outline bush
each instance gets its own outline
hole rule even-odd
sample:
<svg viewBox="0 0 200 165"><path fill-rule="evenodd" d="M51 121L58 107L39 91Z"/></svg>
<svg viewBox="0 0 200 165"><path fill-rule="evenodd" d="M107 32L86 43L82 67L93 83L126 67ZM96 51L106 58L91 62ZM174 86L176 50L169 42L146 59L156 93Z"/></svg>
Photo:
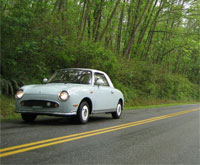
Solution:
<svg viewBox="0 0 200 165"><path fill-rule="evenodd" d="M135 100L145 100L158 99L167 100L165 99L172 100L180 100L184 101L191 100L199 100L199 90L198 86L192 83L186 78L180 75L176 75L168 72L166 69L161 67L161 66L142 61L135 61L128 64L124 61L121 65L120 73L119 73L116 81L116 86L123 91L125 97L128 102L139 102Z"/></svg>
<svg viewBox="0 0 200 165"><path fill-rule="evenodd" d="M12 80L14 79L9 80L4 78L0 75L0 94L10 95L14 95L17 90L22 86L25 84L20 80Z"/></svg>
<svg viewBox="0 0 200 165"><path fill-rule="evenodd" d="M177 100L184 100L193 99L197 99L196 95L194 93L195 88L194 84L191 83L188 79L183 77L179 75L167 74L160 76L159 83L160 89L159 96L162 98L167 98Z"/></svg>
<svg viewBox="0 0 200 165"><path fill-rule="evenodd" d="M0 115L1 119L4 118L12 118L19 117L20 115L16 113L14 113L15 107L15 101L13 97L11 97L0 95L0 106L1 104L0 109L1 113Z"/></svg>

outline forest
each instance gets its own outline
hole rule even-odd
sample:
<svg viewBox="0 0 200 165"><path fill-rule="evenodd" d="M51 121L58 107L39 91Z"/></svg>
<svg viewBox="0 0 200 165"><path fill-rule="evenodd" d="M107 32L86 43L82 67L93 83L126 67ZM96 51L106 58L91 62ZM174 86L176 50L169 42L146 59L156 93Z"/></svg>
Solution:
<svg viewBox="0 0 200 165"><path fill-rule="evenodd" d="M57 69L74 67L98 69L107 73L111 78L115 87L121 90L125 96L126 104L130 106L139 105L161 103L173 101L180 101L199 100L199 91L200 74L199 70L200 62L200 0L0 0L1 4L1 19L0 23L1 31L1 72L0 76L1 90L1 95L14 96L16 90L21 86L25 84L41 83L44 77L48 78Z"/></svg>

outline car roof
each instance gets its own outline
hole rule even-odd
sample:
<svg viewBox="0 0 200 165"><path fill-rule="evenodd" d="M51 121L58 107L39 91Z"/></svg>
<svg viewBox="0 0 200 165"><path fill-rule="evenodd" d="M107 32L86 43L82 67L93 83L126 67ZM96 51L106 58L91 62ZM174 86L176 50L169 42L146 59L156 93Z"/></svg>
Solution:
<svg viewBox="0 0 200 165"><path fill-rule="evenodd" d="M74 69L81 70L85 70L93 72L98 72L106 74L105 73L105 72L99 70L86 68L64 68L66 69L61 69L61 70Z"/></svg>
<svg viewBox="0 0 200 165"><path fill-rule="evenodd" d="M104 72L99 70L86 68L67 68L63 69L59 69L62 70L72 69L81 70L90 71L94 73L95 72L97 72L105 75L107 79L110 86L111 87L113 87L114 89L114 87L108 75Z"/></svg>

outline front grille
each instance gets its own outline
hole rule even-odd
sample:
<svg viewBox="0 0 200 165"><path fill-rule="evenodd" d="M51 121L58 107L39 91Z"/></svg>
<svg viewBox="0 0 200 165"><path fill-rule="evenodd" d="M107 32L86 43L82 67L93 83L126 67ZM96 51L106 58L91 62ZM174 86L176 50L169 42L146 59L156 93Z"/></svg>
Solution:
<svg viewBox="0 0 200 165"><path fill-rule="evenodd" d="M50 108L55 108L59 107L59 104L55 102L42 100L25 100L27 101L22 101L21 104L21 106L35 107L33 106L37 107L35 106L39 107Z"/></svg>

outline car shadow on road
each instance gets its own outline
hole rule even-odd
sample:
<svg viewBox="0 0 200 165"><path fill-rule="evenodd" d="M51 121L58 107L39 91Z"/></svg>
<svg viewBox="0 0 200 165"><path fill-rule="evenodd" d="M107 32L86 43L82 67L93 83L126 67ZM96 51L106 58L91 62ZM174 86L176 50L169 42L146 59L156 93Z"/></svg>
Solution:
<svg viewBox="0 0 200 165"><path fill-rule="evenodd" d="M32 123L28 123L30 124L39 125L53 125L57 126L62 125L81 125L75 117L59 117L57 118L49 118L47 119L41 118ZM87 124L97 123L102 122L107 122L112 120L113 119L109 116L105 117L106 116L91 116L89 119L89 120Z"/></svg>
<svg viewBox="0 0 200 165"><path fill-rule="evenodd" d="M61 126L65 125L66 126L81 125L75 117L64 117L38 116L38 117L34 122L28 123L24 122L22 119L10 120L6 121L1 123L1 130L7 129L20 128L34 127L47 126ZM84 125L91 125L95 124L96 125L106 123L113 122L113 120L111 116L109 115L91 115L87 124Z"/></svg>
<svg viewBox="0 0 200 165"><path fill-rule="evenodd" d="M19 119L19 120L12 121L12 123L18 124L15 126L19 125L18 126L23 124L24 125L52 125L56 126L65 125L81 125L75 117L39 117L39 118L34 121L35 122L27 123ZM109 122L113 120L111 116L91 116L89 119L88 123L87 124L97 123L104 122Z"/></svg>

